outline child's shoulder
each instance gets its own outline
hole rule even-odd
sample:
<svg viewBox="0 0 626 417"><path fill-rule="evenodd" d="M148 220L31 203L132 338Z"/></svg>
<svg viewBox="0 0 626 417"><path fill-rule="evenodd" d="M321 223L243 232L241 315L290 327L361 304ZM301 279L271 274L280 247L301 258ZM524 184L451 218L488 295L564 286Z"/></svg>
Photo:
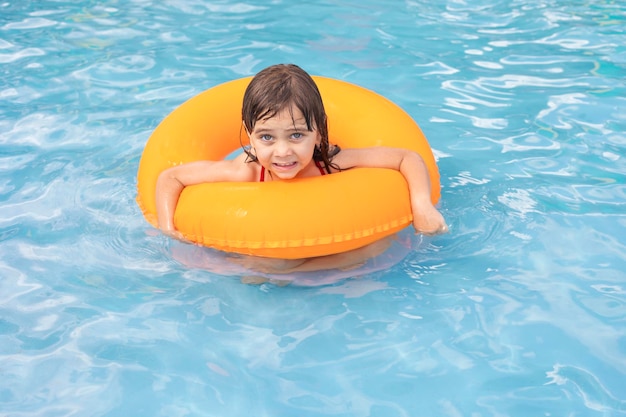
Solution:
<svg viewBox="0 0 626 417"><path fill-rule="evenodd" d="M232 180L234 181L257 181L259 177L261 168L260 164L249 160L249 157L244 153L238 155L233 159L229 161L232 169L233 174L237 177Z"/></svg>
<svg viewBox="0 0 626 417"><path fill-rule="evenodd" d="M332 151L332 155L330 159L332 162L341 165L341 164L349 161L355 157L355 152L360 151L356 148L343 148L335 147Z"/></svg>

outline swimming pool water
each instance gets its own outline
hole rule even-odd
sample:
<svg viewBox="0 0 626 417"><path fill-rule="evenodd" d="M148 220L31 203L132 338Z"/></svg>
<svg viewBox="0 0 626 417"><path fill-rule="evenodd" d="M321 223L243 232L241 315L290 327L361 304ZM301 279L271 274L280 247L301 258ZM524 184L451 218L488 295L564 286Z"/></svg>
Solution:
<svg viewBox="0 0 626 417"><path fill-rule="evenodd" d="M296 2L283 1L115 0L70 2L49 0L37 2L0 1L0 416L621 416L626 414L626 265L626 6L620 1L383 0ZM358 277L288 285L243 285L236 275L220 274L180 262L176 245L147 226L135 203L135 176L143 145L158 122L184 100L218 83L251 74L277 62L292 62L315 74L343 79L379 92L403 107L422 127L438 158L443 190L441 209L451 226L450 234L419 242L394 266Z"/></svg>

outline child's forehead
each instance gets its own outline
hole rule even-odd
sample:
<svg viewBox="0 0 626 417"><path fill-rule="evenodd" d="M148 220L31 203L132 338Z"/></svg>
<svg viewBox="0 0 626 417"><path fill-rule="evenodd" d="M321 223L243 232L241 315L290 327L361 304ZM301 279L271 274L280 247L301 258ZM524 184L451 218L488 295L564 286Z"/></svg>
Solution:
<svg viewBox="0 0 626 417"><path fill-rule="evenodd" d="M295 122L306 122L304 115L300 108L293 104L288 104L277 110L273 109L267 109L260 114L264 115L258 121L267 121L271 119L287 119L291 120Z"/></svg>
<svg viewBox="0 0 626 417"><path fill-rule="evenodd" d="M257 120L252 129L254 132L261 132L279 130L314 131L316 124L312 121L308 121L302 113L296 106L292 108L286 108L274 113L268 113Z"/></svg>

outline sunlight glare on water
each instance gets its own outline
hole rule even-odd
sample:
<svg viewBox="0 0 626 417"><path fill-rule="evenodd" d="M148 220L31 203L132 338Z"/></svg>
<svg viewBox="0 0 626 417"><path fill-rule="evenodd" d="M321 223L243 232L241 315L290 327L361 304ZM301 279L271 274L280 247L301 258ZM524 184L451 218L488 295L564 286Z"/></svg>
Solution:
<svg viewBox="0 0 626 417"><path fill-rule="evenodd" d="M626 416L626 68L626 6L615 0L545 1L290 1L109 0L101 1L0 1L0 415L13 416L507 416ZM423 239L402 233L392 254L358 270L305 275L288 285L245 285L219 254L170 241L146 224L135 202L137 165L147 138L160 121L183 101L219 83L249 75L278 62L294 62L311 73L345 80L378 92L400 105L421 125L438 159L442 186L441 209L451 226L449 235Z"/></svg>

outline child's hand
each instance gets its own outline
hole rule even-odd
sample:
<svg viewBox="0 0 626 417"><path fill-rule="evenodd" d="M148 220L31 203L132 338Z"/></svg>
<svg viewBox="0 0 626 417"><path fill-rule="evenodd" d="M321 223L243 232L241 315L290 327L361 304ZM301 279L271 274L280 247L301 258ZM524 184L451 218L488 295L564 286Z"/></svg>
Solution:
<svg viewBox="0 0 626 417"><path fill-rule="evenodd" d="M448 232L448 228L444 219L440 212L430 203L421 204L413 210L413 225L417 233L431 236L446 233Z"/></svg>

